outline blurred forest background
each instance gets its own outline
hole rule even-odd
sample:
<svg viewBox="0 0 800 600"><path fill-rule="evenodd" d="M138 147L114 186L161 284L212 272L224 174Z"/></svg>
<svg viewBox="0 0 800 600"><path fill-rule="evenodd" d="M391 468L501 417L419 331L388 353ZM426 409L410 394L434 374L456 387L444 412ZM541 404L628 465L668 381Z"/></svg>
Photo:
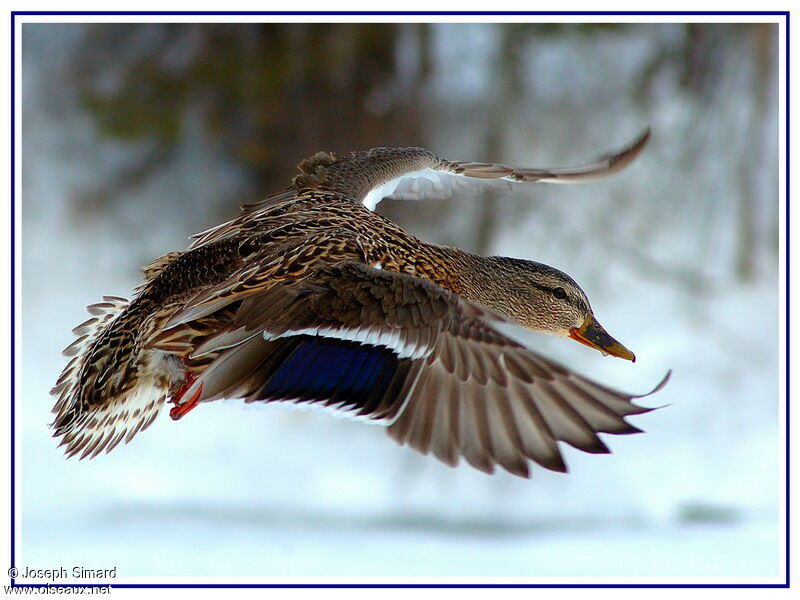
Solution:
<svg viewBox="0 0 800 600"><path fill-rule="evenodd" d="M778 361L779 184L778 179L778 27L772 24L24 24L23 29L23 353L20 395L23 447L21 563L119 566L120 577L157 576L653 576L774 577L779 574L781 493ZM571 274L588 293L600 321L640 358L635 366L604 358L569 342L528 335L529 345L615 387L645 392L672 368L672 382L648 403L667 407L634 420L648 434L608 439L612 456L588 456L566 449L571 475L536 471L530 481L446 467L393 444L381 430L312 413L224 402L199 409L176 425L163 416L132 444L90 462L64 461L46 427L52 402L47 393L64 364L58 352L71 341L70 329L84 319L83 307L104 294L130 296L144 264L163 252L185 247L185 237L233 216L240 205L288 186L299 160L322 149L342 152L379 146L419 145L453 160L491 160L523 166L567 166L623 146L649 125L654 129L650 145L638 162L611 179L582 186L522 187L512 195L458 198L425 204L385 201L378 209L423 239L487 254L513 255L552 264Z"/></svg>

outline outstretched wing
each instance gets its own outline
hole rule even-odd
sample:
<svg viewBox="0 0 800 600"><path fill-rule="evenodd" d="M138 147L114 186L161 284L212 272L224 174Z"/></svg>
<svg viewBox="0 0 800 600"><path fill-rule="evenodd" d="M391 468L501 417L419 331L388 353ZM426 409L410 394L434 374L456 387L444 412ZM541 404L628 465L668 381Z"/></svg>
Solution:
<svg viewBox="0 0 800 600"><path fill-rule="evenodd" d="M261 219L291 211L298 202L324 202L332 196L338 201L347 200L364 205L372 211L383 198L407 200L446 199L456 195L474 195L490 190L510 190L515 183L545 182L550 183L580 183L608 176L623 169L639 155L649 140L650 132L648 128L635 141L624 148L575 167L543 169L539 168L519 168L497 163L451 161L440 158L427 149L415 147L397 148L375 148L341 157L329 152L320 152L298 164L299 173L289 188L259 201L242 205L240 214L233 219L192 236L191 249L231 236Z"/></svg>
<svg viewBox="0 0 800 600"><path fill-rule="evenodd" d="M515 183L543 182L548 183L581 183L605 177L622 170L639 155L649 140L651 130L647 129L633 142L624 148L604 155L586 163L566 168L520 168L497 163L454 161L444 160L421 148L378 148L365 153L355 153L348 159L338 160L323 167L322 173L327 177L329 189L340 187L344 193L373 210L383 198L406 200L445 199L460 194L478 194L488 190L510 190ZM360 188L349 188L357 173L363 173L366 185ZM308 171L317 172L319 164L313 162ZM341 177L337 171L343 172Z"/></svg>
<svg viewBox="0 0 800 600"><path fill-rule="evenodd" d="M351 262L322 266L307 280L271 285L242 296L225 296L215 304L205 297L201 309L191 303L173 317L164 337L189 326L192 318L217 308L237 306L231 323L195 347L193 358L213 353L217 356L195 382L187 397L199 391L203 401L238 397L250 401L283 401L324 406L387 425L390 437L454 466L462 456L474 467L491 474L497 464L516 475L529 476L528 460L557 471L567 470L556 442L561 441L591 453L609 452L596 433L632 433L640 430L626 422L624 417L650 411L631 402L636 396L608 389L534 353L499 332L494 326L501 318L424 280Z"/></svg>

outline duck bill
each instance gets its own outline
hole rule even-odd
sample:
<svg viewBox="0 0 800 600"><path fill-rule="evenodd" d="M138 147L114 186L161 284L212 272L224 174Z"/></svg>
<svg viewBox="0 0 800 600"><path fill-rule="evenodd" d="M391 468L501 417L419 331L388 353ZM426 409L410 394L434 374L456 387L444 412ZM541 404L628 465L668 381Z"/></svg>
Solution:
<svg viewBox="0 0 800 600"><path fill-rule="evenodd" d="M606 332L602 326L598 323L592 314L588 314L582 326L570 329L569 337L589 347L600 351L605 355L610 355L635 362L635 355Z"/></svg>

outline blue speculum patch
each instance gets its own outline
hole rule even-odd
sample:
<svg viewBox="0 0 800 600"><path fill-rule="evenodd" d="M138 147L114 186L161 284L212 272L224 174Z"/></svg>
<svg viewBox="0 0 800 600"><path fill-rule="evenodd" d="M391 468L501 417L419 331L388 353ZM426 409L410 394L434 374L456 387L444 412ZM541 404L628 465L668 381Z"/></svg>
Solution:
<svg viewBox="0 0 800 600"><path fill-rule="evenodd" d="M368 396L382 396L397 370L398 358L392 351L382 347L364 345L357 342L314 336L295 336L285 341L295 347L277 368L264 387L261 394L262 398L297 398L307 400L328 400L334 398L354 406L362 406Z"/></svg>

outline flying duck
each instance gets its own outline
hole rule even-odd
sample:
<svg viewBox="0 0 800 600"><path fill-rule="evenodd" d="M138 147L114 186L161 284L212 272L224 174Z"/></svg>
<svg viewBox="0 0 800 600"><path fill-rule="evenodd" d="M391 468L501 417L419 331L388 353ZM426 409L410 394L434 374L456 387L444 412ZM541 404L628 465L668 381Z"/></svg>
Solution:
<svg viewBox="0 0 800 600"><path fill-rule="evenodd" d="M626 434L640 431L624 419L651 410L634 404L636 396L611 389L537 354L501 331L508 322L542 333L568 337L602 353L632 361L636 357L597 322L586 294L570 276L550 266L516 258L478 256L455 248L423 242L372 210L382 198L433 199L529 182L583 183L624 169L642 150L649 139L649 129L628 147L574 168L516 168L494 163L448 161L422 148L378 148L343 156L323 151L301 162L290 187L259 202L244 205L237 218L196 235L187 250L165 254L144 269L144 280L132 300L110 296L87 308L92 317L74 329L76 340L63 351L70 360L51 392L55 397L53 430L68 456L92 457L127 442L151 424L167 400L173 404L169 415L177 421L201 403L222 399L319 405L385 426L391 438L453 466L463 457L471 466L490 474L499 466L515 475L529 477L531 460L548 469L566 472L558 441L590 453L610 452L597 433Z"/></svg>

